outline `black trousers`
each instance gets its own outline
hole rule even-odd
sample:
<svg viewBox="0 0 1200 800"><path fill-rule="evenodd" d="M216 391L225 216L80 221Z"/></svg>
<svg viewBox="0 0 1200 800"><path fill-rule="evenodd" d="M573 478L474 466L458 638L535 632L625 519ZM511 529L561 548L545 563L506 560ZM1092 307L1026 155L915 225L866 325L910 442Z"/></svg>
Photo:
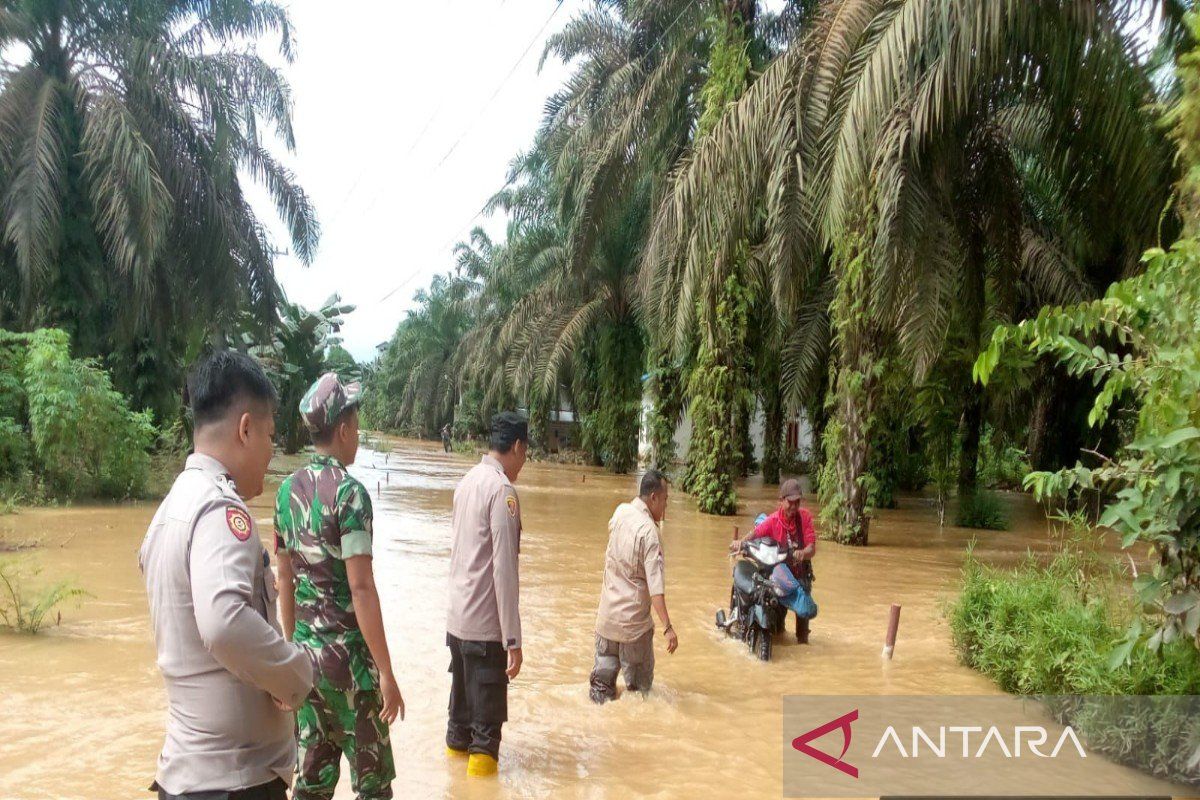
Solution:
<svg viewBox="0 0 1200 800"><path fill-rule="evenodd" d="M168 793L155 783L149 788L153 791L157 791L158 800L287 800L288 784L279 777L270 782L256 786L232 791L210 791L190 792L176 795Z"/></svg>
<svg viewBox="0 0 1200 800"><path fill-rule="evenodd" d="M447 632L447 642L451 656L450 670L452 677L446 742L448 747L473 753L483 753L498 759L502 725L507 719L507 655L499 641L463 641Z"/></svg>

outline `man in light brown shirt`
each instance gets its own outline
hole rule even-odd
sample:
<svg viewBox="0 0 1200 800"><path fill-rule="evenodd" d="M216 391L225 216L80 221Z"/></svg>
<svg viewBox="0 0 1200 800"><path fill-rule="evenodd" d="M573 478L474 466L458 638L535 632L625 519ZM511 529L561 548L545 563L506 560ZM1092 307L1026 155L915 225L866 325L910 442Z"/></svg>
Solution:
<svg viewBox="0 0 1200 800"><path fill-rule="evenodd" d="M595 664L590 677L590 698L598 704L617 697L616 682L618 670L623 670L627 689L646 693L652 686L654 666L652 607L664 626L668 654L677 649L677 636L670 622L665 600L663 555L659 535L659 524L664 517L668 495L668 480L662 472L651 468L641 478L638 498L618 506L609 523L610 536L607 548L605 570L596 626Z"/></svg>
<svg viewBox="0 0 1200 800"><path fill-rule="evenodd" d="M529 428L524 418L511 411L495 415L491 423L490 452L464 476L454 492L447 640L451 653L452 681L446 742L449 756L468 756L468 775L495 775L497 768L502 725L507 719L507 683L520 672L522 661L518 561L521 521L519 502L513 484L526 460Z"/></svg>

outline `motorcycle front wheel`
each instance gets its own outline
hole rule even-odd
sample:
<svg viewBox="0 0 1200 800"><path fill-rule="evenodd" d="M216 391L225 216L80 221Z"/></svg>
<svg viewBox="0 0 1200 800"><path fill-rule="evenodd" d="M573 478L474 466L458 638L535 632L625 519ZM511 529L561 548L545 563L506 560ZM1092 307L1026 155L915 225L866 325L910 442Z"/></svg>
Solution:
<svg viewBox="0 0 1200 800"><path fill-rule="evenodd" d="M757 655L760 660L765 662L771 660L772 648L772 636L770 632L764 630L759 632L756 650Z"/></svg>

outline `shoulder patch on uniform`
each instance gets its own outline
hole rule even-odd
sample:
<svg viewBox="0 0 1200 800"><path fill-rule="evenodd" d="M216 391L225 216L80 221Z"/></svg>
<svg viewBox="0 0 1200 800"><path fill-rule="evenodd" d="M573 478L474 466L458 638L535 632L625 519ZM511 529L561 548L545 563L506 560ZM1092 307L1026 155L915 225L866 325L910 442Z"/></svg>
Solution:
<svg viewBox="0 0 1200 800"><path fill-rule="evenodd" d="M231 505L226 508L226 518L229 529L238 540L245 541L250 537L252 529L250 516L242 509L236 506Z"/></svg>
<svg viewBox="0 0 1200 800"><path fill-rule="evenodd" d="M514 518L517 516L518 508L518 502L515 495L510 494L506 498L507 511L510 518Z"/></svg>

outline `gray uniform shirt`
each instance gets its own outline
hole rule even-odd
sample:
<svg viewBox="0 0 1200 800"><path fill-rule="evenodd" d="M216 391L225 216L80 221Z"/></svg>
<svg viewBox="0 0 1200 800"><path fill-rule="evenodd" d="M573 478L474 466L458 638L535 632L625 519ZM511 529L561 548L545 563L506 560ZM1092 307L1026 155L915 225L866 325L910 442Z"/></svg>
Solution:
<svg viewBox="0 0 1200 800"><path fill-rule="evenodd" d="M448 632L463 640L501 642L505 649L520 648L522 639L518 597L519 589L518 557L521 528L521 515L516 492L497 460L488 454L466 474L455 489L453 501L453 525L449 587Z"/></svg>
<svg viewBox="0 0 1200 800"><path fill-rule="evenodd" d="M169 697L166 737L157 765L156 783L169 793L232 790L263 784L279 776L290 783L296 758L293 716L274 707L272 696L297 707L312 689L312 662L302 649L284 640L277 620L274 575L252 519L222 464L212 457L194 453L155 514L138 555L146 584L159 665Z"/></svg>

